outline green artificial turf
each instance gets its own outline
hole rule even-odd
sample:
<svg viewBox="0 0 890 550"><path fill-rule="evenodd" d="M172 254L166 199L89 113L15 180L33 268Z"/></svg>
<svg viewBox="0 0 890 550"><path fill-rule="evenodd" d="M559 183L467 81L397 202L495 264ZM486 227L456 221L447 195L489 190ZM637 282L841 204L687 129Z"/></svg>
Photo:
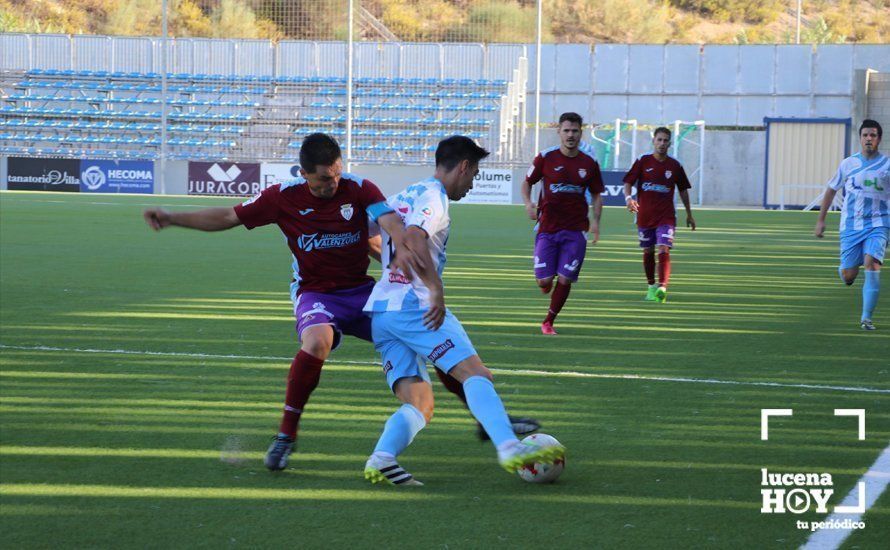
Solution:
<svg viewBox="0 0 890 550"><path fill-rule="evenodd" d="M824 241L811 237L815 213L697 210L698 232L679 227L667 304L646 303L641 258L630 214L620 209L605 209L600 243L589 249L582 272L557 323L558 337L544 337L539 328L549 302L535 286L531 266L533 233L521 207L455 205L445 278L447 303L468 331L510 411L535 417L569 449L566 471L554 485L530 485L498 468L492 446L476 439L474 422L456 399L435 382L436 416L400 460L426 487L408 489L368 485L361 471L386 418L396 408L371 345L348 337L329 360L303 419L297 453L286 471L273 475L262 466L262 455L277 428L288 366L298 347L288 295L290 256L276 227L211 234L174 228L155 234L141 220L141 209L152 203L183 209L234 203L231 199L3 193L0 198L0 524L6 547L589 548L796 548L808 537L794 522L818 520L818 514L760 514L760 468L776 472L829 472L834 477L837 505L890 440L890 290L886 289L874 320L880 330L864 334L858 325L862 281L848 289L837 278L836 214ZM890 494L886 493L865 516L866 528L846 540L849 547L880 548L890 539ZM761 408L793 408L794 417L772 419L769 442L760 440ZM834 408L866 408L867 440L858 441L855 418L833 416Z"/></svg>

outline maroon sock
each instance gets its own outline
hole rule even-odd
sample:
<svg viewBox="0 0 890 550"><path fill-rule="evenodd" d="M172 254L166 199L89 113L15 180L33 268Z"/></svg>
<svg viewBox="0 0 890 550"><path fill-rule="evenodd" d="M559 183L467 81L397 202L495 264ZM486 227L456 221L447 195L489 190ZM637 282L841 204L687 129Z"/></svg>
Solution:
<svg viewBox="0 0 890 550"><path fill-rule="evenodd" d="M646 278L649 285L655 284L655 256L654 251L644 251L643 256L643 261Z"/></svg>
<svg viewBox="0 0 890 550"><path fill-rule="evenodd" d="M458 397L463 402L466 407L467 404L466 398L463 387L463 384L456 379L440 370L436 368L434 368L439 379L446 388L449 391Z"/></svg>
<svg viewBox="0 0 890 550"><path fill-rule="evenodd" d="M551 301L549 310L544 322L545 323L552 324L564 305L569 295L571 285L565 285L559 282L557 282L551 296Z"/></svg>
<svg viewBox="0 0 890 550"><path fill-rule="evenodd" d="M659 252L658 267L659 286L667 286L669 281L671 268L670 265L670 252Z"/></svg>
<svg viewBox="0 0 890 550"><path fill-rule="evenodd" d="M295 439L297 433L299 420L304 407L313 391L318 386L321 370L325 361L301 350L296 356L291 366L288 376L284 411L279 431Z"/></svg>

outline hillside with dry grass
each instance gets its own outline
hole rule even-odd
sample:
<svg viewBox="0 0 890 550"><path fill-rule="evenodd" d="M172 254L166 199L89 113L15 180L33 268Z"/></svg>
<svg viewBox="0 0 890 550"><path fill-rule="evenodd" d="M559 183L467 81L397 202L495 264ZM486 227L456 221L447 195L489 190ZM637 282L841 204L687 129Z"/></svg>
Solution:
<svg viewBox="0 0 890 550"><path fill-rule="evenodd" d="M796 41L796 2L780 0L544 0L544 41L566 43L790 43ZM370 0L356 3L364 8L355 21L358 36L366 40L507 42L534 42L536 25L536 2L532 0ZM345 0L169 0L169 30L170 36L334 40L346 37ZM161 8L158 0L0 0L0 32L35 32L81 34L159 35L161 27ZM890 0L816 0L803 2L802 43L886 43L890 37Z"/></svg>

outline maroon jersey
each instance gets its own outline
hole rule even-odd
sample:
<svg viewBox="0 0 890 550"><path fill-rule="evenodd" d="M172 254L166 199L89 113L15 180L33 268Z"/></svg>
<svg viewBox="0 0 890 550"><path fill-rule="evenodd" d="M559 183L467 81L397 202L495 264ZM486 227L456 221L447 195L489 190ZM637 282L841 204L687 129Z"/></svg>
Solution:
<svg viewBox="0 0 890 550"><path fill-rule="evenodd" d="M593 195L604 192L604 186L598 162L591 156L580 149L575 157L566 157L557 146L539 153L535 158L527 174L526 180L531 186L543 179L542 190L538 203L539 233L550 233L562 230L585 231L589 228L588 205L585 192L589 190Z"/></svg>
<svg viewBox="0 0 890 550"><path fill-rule="evenodd" d="M248 229L273 223L277 224L284 234L294 258L294 278L298 283L298 293L307 290L322 292L355 287L374 280L366 274L369 265L368 248L368 216L375 220L379 216L392 211L386 204L385 198L376 185L353 175L343 173L334 196L328 200L311 195L306 179L300 178L271 186L258 195L234 207L236 215Z"/></svg>
<svg viewBox="0 0 890 550"><path fill-rule="evenodd" d="M637 216L637 224L639 228L652 228L662 225L676 225L676 216L674 204L674 193L675 187L683 191L692 187L681 164L673 158L668 157L663 161L658 161L651 153L638 158L623 179L624 182L636 186L639 209Z"/></svg>

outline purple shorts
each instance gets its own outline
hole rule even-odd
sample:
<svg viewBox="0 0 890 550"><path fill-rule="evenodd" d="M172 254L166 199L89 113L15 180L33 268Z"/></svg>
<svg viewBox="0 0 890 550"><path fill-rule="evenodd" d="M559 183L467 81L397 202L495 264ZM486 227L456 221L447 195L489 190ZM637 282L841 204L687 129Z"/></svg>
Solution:
<svg viewBox="0 0 890 550"><path fill-rule="evenodd" d="M562 230L554 233L537 233L534 250L534 269L536 279L548 279L558 274L574 282L578 277L586 252L586 239L583 231L577 231Z"/></svg>
<svg viewBox="0 0 890 550"><path fill-rule="evenodd" d="M299 293L294 303L294 314L296 318L296 328L298 336L302 339L302 333L306 328L317 325L331 325L334 330L334 343L332 349L336 349L339 345L343 334L351 335L371 342L371 319L363 312L363 308L374 286L373 281L368 284L349 289L326 292L316 292L308 291Z"/></svg>
<svg viewBox="0 0 890 550"><path fill-rule="evenodd" d="M675 230L675 225L664 224L653 228L639 228L639 235L640 247L647 248L659 245L665 245L672 249Z"/></svg>

